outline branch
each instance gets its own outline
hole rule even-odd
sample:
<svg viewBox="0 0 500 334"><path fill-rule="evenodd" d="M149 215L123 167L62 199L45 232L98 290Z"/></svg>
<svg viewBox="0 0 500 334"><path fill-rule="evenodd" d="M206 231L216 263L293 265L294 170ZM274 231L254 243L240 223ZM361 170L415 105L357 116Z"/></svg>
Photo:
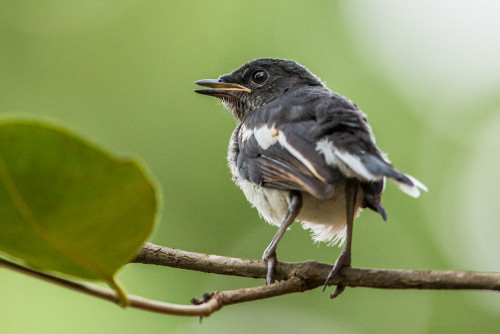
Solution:
<svg viewBox="0 0 500 334"><path fill-rule="evenodd" d="M459 271L438 271L432 270L422 271L343 268L337 277L332 278L328 285L336 285L340 283L346 286L355 287L365 287L385 289L439 289L460 290L464 289L500 291L500 273L486 273ZM132 262L135 263L152 264L211 273L256 278L266 278L267 264L263 261L227 257L190 252L169 248L147 243ZM275 278L284 281L296 278L295 282L301 281L302 287L289 292L303 291L322 286L332 267L331 265L312 261L298 263L291 263L277 262ZM270 285L268 290L273 290L275 285Z"/></svg>
<svg viewBox="0 0 500 334"><path fill-rule="evenodd" d="M137 296L127 294L128 306L140 309L154 312L174 315L191 316L207 316L219 309L220 307L218 303L215 299L200 305L181 305L168 303L152 300ZM28 268L19 265L0 258L0 265L7 268L66 288L116 303L117 305L121 305L121 301L115 291L98 287L94 285L87 285L75 282L65 279L57 277Z"/></svg>
<svg viewBox="0 0 500 334"><path fill-rule="evenodd" d="M298 263L277 263L275 277L282 281L274 284L227 291L220 291L205 295L203 301L193 300L194 305L178 305L148 299L132 295L127 295L130 307L166 314L188 316L208 316L224 306L309 290L322 286L332 266L314 261ZM423 271L345 268L328 283L335 286L340 283L345 286L390 289L467 289L500 291L500 273L485 273L454 271ZM242 259L188 252L147 243L132 262L136 263L151 264L218 274L257 278L265 278L267 271L267 264L263 261ZM10 262L0 258L0 265L13 270L74 290L119 304L119 299L114 291L90 285L86 285L33 270Z"/></svg>

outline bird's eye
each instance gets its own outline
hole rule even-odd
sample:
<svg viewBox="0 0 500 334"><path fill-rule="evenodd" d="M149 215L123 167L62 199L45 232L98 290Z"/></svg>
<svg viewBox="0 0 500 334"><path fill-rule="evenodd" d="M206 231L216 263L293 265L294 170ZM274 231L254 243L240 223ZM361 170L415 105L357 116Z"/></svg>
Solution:
<svg viewBox="0 0 500 334"><path fill-rule="evenodd" d="M268 78L268 73L262 70L258 70L254 72L253 72L251 76L251 80L256 84L261 84L265 82Z"/></svg>

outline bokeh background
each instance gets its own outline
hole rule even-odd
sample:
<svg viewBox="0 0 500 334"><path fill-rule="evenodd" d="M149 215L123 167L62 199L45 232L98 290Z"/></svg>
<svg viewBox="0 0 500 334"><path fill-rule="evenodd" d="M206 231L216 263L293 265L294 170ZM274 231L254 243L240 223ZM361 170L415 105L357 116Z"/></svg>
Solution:
<svg viewBox="0 0 500 334"><path fill-rule="evenodd" d="M326 81L329 88L354 100L367 114L380 146L398 168L419 178L431 190L415 201L389 183L383 200L390 219L386 224L372 212L364 212L355 224L353 266L374 268L500 271L500 225L498 221L500 146L500 6L498 1L283 1L142 1L136 0L34 1L1 0L0 5L0 116L28 114L56 121L116 153L141 157L162 186L164 202L161 223L151 240L156 243L185 250L248 258L259 258L276 230L262 221L233 184L225 160L227 142L236 123L216 100L192 93L194 81L227 73L249 60L262 57L295 59ZM500 329L500 295L489 292L439 291L397 291L357 288L348 290L337 300L331 301L326 293L315 291L227 307L199 323L198 319L159 315L131 309L123 310L110 303L59 288L0 268L0 333L6 333L302 333L308 331L319 333L470 333L498 333ZM202 273L134 264L125 266L119 276L129 292L171 302L186 303L205 292L264 284L261 280L217 276ZM314 244L298 224L288 232L278 248L279 259L292 262L311 259L333 263L341 249Z"/></svg>

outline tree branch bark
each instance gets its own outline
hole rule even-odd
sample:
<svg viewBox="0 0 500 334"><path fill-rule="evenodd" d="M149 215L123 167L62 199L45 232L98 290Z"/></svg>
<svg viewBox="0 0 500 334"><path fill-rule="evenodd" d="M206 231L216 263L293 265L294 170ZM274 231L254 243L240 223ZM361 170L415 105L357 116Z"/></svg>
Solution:
<svg viewBox="0 0 500 334"><path fill-rule="evenodd" d="M355 287L364 287L386 289L444 289L459 290L463 289L500 291L500 273L490 273L459 271L443 271L429 270L423 271L343 268L337 277L332 278L328 285L335 285L341 283L346 286ZM169 248L147 243L132 262L136 263L151 264L224 275L229 275L256 278L265 278L267 271L267 263L259 260L251 260L190 252ZM276 267L275 278L283 281L297 277L304 282L300 291L312 289L323 285L332 266L314 261L308 261L299 263L289 263L279 262Z"/></svg>
<svg viewBox="0 0 500 334"><path fill-rule="evenodd" d="M322 286L331 269L331 265L310 261L299 263L277 263L275 276L280 282L273 284L227 291L220 291L205 295L202 301L192 300L193 305L181 305L152 300L132 295L127 295L129 306L140 309L160 313L185 316L207 316L225 306L309 290ZM424 271L345 268L327 284L335 285L340 283L345 286L387 289L467 289L500 291L500 273L487 273L456 271ZM152 264L217 274L257 278L265 278L267 273L267 264L263 261L227 257L189 252L146 243L132 263ZM0 258L0 265L7 268L77 291L120 304L117 294L112 290L84 284L57 277L15 264Z"/></svg>

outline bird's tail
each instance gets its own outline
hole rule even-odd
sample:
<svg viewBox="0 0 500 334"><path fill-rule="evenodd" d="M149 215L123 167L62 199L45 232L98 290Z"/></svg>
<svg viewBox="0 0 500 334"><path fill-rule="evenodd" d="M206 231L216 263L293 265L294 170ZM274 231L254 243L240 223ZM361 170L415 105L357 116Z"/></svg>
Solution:
<svg viewBox="0 0 500 334"><path fill-rule="evenodd" d="M402 173L390 164L371 154L367 154L361 157L361 162L369 173L375 180L384 177L391 179L398 187L403 192L415 198L420 197L420 189L427 192L428 190L425 185L415 178L407 174Z"/></svg>

